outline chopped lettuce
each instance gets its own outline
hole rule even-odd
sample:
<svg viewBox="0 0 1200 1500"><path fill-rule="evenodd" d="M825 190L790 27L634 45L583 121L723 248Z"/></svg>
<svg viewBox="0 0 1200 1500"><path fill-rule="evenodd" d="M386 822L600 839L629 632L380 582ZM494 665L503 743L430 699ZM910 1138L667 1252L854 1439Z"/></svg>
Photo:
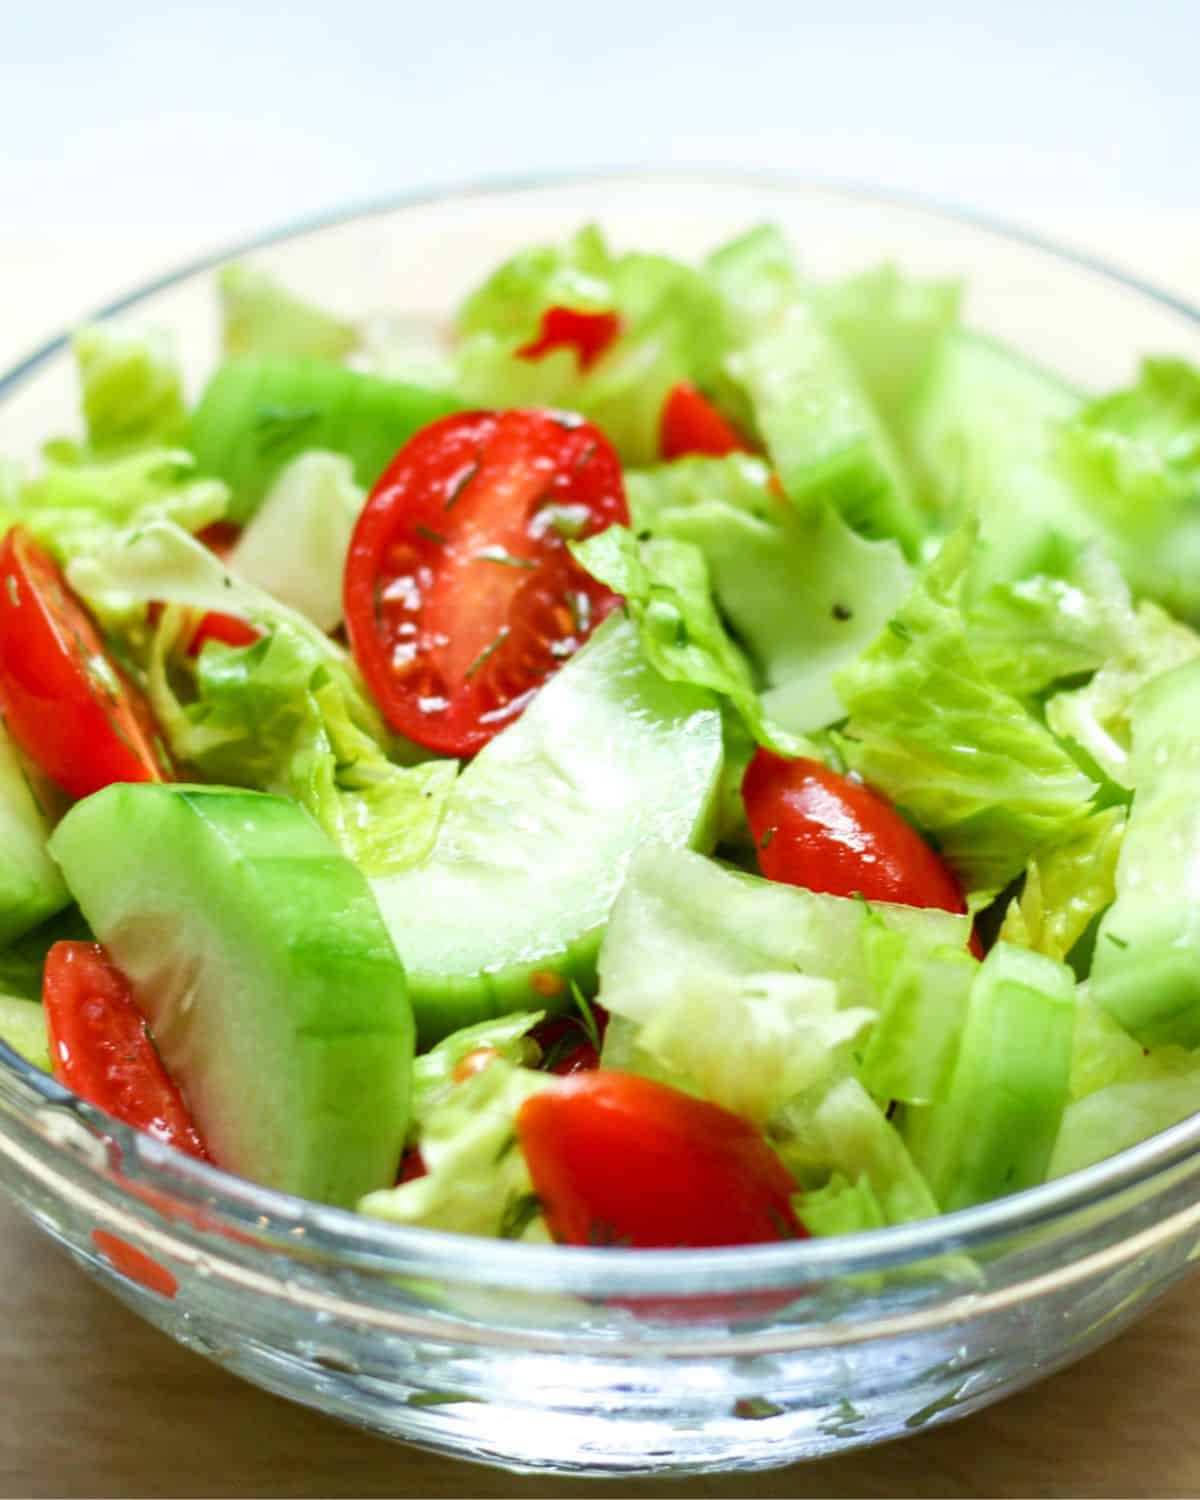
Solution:
<svg viewBox="0 0 1200 1500"><path fill-rule="evenodd" d="M790 247L778 227L762 223L709 253L703 268L723 301L730 324L743 339L768 329L778 320L786 307L801 295L802 283Z"/></svg>
<svg viewBox="0 0 1200 1500"><path fill-rule="evenodd" d="M1066 958L1094 919L1110 906L1116 895L1115 874L1128 818L1123 807L1111 807L1094 812L1078 824L1068 827L1061 837L1043 847L1027 866L1022 891L1009 903L1000 932L1000 938L1061 960Z"/></svg>
<svg viewBox="0 0 1200 1500"><path fill-rule="evenodd" d="M549 1237L515 1131L516 1115L526 1099L555 1083L553 1076L520 1068L498 1059L458 1086L429 1112L418 1140L427 1174L394 1188L374 1192L359 1202L359 1212L394 1222L485 1236L546 1242Z"/></svg>
<svg viewBox="0 0 1200 1500"><path fill-rule="evenodd" d="M972 656L967 628L958 604L963 572L970 553L973 533L964 529L951 538L918 580L912 594L865 653L836 677L835 685L851 716L842 745L850 766L883 792L939 843L951 865L978 901L999 891L1023 869L1034 852L1083 816L1095 786L1025 704L987 678Z"/></svg>
<svg viewBox="0 0 1200 1500"><path fill-rule="evenodd" d="M658 458L660 413L667 394L676 383L686 380L707 388L717 379L729 338L723 303L701 272L662 256L635 253L613 254L596 228L586 228L563 247L536 247L506 262L468 298L459 312L456 391L469 404L485 406L548 406L578 411L603 429L628 465L646 465ZM553 305L584 311L614 311L620 319L619 336L590 369L582 370L575 350L563 347L530 360L518 352L536 338L542 314Z"/></svg>
<svg viewBox="0 0 1200 1500"><path fill-rule="evenodd" d="M454 1077L456 1068L469 1053L481 1048L492 1048L506 1061L515 1066L528 1065L530 1050L536 1055L537 1049L528 1039L528 1033L545 1017L543 1010L508 1014L455 1031L414 1059L413 1096L413 1118L418 1130L434 1109L446 1101L455 1087L459 1086Z"/></svg>
<svg viewBox="0 0 1200 1500"><path fill-rule="evenodd" d="M223 349L226 355L265 354L308 356L332 360L341 360L359 345L359 333L353 324L321 310L290 292L278 279L258 266L236 261L221 268L217 280L221 308Z"/></svg>
<svg viewBox="0 0 1200 1500"><path fill-rule="evenodd" d="M48 1073L52 1071L49 1037L45 1012L40 1004L31 1000L0 993L0 1040L28 1062Z"/></svg>
<svg viewBox="0 0 1200 1500"><path fill-rule="evenodd" d="M763 682L763 710L785 730L797 735L808 734L840 719L846 713L833 687L834 673L871 642L910 592L912 573L894 541L873 542L856 534L829 506L818 506L801 515L770 489L770 469L759 459L736 454L724 459L690 458L647 473L628 475L627 488L635 529L656 538L669 537L698 546L705 556L717 603Z"/></svg>
<svg viewBox="0 0 1200 1500"><path fill-rule="evenodd" d="M230 557L229 565L236 573L305 616L321 629L330 632L341 622L343 612L342 587L345 560L353 528L364 503L364 491L354 482L352 462L343 455L314 450L297 457L278 475L261 506L248 523Z"/></svg>
<svg viewBox="0 0 1200 1500"><path fill-rule="evenodd" d="M171 338L159 329L136 335L100 324L83 328L76 333L72 342L78 368L89 449L93 455L108 455L143 447L173 447L182 441L188 420L180 374Z"/></svg>
<svg viewBox="0 0 1200 1500"><path fill-rule="evenodd" d="M589 539L569 545L574 555L590 573L625 598L625 605L637 623L642 647L648 660L667 680L690 683L723 694L739 712L755 740L785 755L802 754L802 743L770 722L763 709L746 659L728 635L714 607L704 554L693 544L668 538L655 539L639 544L627 527L613 526Z"/></svg>

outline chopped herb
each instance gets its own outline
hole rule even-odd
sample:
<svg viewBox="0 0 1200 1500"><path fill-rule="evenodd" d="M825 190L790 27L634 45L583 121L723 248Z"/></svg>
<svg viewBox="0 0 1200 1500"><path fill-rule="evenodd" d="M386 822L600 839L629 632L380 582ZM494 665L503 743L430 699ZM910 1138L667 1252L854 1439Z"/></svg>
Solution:
<svg viewBox="0 0 1200 1500"><path fill-rule="evenodd" d="M964 1385L961 1384L950 1393L933 1401L908 1417L905 1421L905 1427L913 1431L924 1425L942 1412L952 1409L959 1401Z"/></svg>
<svg viewBox="0 0 1200 1500"><path fill-rule="evenodd" d="M495 638L479 653L466 670L464 680L470 680L475 674L490 658L501 645L510 633L510 627L504 626L500 630Z"/></svg>
<svg viewBox="0 0 1200 1500"><path fill-rule="evenodd" d="M517 1144L517 1138L515 1133L510 1133L501 1144L493 1159L493 1165L499 1165L515 1148Z"/></svg>
<svg viewBox="0 0 1200 1500"><path fill-rule="evenodd" d="M761 1396L752 1396L738 1399L734 1404L733 1415L737 1418L747 1420L762 1420L782 1414L783 1408Z"/></svg>
<svg viewBox="0 0 1200 1500"><path fill-rule="evenodd" d="M446 539L444 535L422 524L418 523L413 526L413 531L427 540L439 546L445 545Z"/></svg>
<svg viewBox="0 0 1200 1500"><path fill-rule="evenodd" d="M782 1240L794 1240L797 1236L796 1231L792 1224L774 1204L767 1204L767 1215L776 1231L778 1238Z"/></svg>
<svg viewBox="0 0 1200 1500"><path fill-rule="evenodd" d="M517 569L535 570L538 565L536 561L518 557L497 546L488 546L475 553L475 560L490 562Z"/></svg>
<svg viewBox="0 0 1200 1500"><path fill-rule="evenodd" d="M888 629L899 639L906 642L911 641L912 637L909 627L901 621L897 619L892 619L888 621Z"/></svg>
<svg viewBox="0 0 1200 1500"><path fill-rule="evenodd" d="M646 528L636 533L636 537L639 542L648 542L652 536L652 532Z"/></svg>
<svg viewBox="0 0 1200 1500"><path fill-rule="evenodd" d="M680 648L686 648L689 644L689 633L686 621L681 615L676 622L675 633L675 645Z"/></svg>
<svg viewBox="0 0 1200 1500"><path fill-rule="evenodd" d="M832 618L845 623L853 618L853 610L848 606L840 602L835 602L831 611Z"/></svg>
<svg viewBox="0 0 1200 1500"><path fill-rule="evenodd" d="M862 1414L846 1398L842 1398L835 1409L824 1417L819 1424L819 1430L826 1435L839 1438L852 1438L862 1436L863 1432L859 1425L863 1420Z"/></svg>
<svg viewBox="0 0 1200 1500"><path fill-rule="evenodd" d="M601 1050L602 1042L598 1025L590 1002L585 996L576 982L571 980L572 997L579 1012L581 1026L598 1054Z"/></svg>
<svg viewBox="0 0 1200 1500"><path fill-rule="evenodd" d="M502 1239L519 1239L532 1222L538 1217L542 1210L541 1200L534 1192L510 1195L502 1216L499 1233Z"/></svg>
<svg viewBox="0 0 1200 1500"><path fill-rule="evenodd" d="M444 507L445 510L450 510L479 473L482 461L482 452L479 452L475 460L464 467L450 482Z"/></svg>
<svg viewBox="0 0 1200 1500"><path fill-rule="evenodd" d="M1128 949L1129 945L1129 941L1111 932L1104 934L1107 941L1122 950Z"/></svg>
<svg viewBox="0 0 1200 1500"><path fill-rule="evenodd" d="M589 1245L599 1248L605 1248L628 1247L631 1242L628 1236L621 1236L613 1225L603 1220L593 1219L589 1225L588 1236Z"/></svg>
<svg viewBox="0 0 1200 1500"><path fill-rule="evenodd" d="M459 1403L478 1402L480 1398L462 1392L430 1390L411 1393L406 1399L406 1406L420 1408Z"/></svg>
<svg viewBox="0 0 1200 1500"><path fill-rule="evenodd" d="M321 408L313 406L293 407L266 405L260 407L254 423L256 447L260 456L267 456L291 445L320 421L323 414Z"/></svg>
<svg viewBox="0 0 1200 1500"><path fill-rule="evenodd" d="M766 829L759 842L758 846L760 851L764 851L768 848L775 836L778 830L776 825L771 825Z"/></svg>

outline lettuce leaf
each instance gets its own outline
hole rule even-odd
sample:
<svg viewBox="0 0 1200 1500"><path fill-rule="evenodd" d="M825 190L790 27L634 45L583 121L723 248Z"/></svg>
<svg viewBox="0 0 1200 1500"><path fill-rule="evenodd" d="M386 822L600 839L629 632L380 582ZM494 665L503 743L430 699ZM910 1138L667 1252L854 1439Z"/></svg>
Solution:
<svg viewBox="0 0 1200 1500"><path fill-rule="evenodd" d="M803 743L771 723L763 711L747 662L728 635L713 604L704 553L688 542L660 538L639 544L627 527L614 526L588 539L568 545L587 571L624 597L626 607L638 625L642 647L648 660L667 680L691 683L724 695L738 711L756 741L788 756L803 753Z"/></svg>
<svg viewBox="0 0 1200 1500"><path fill-rule="evenodd" d="M528 1034L545 1016L544 1010L507 1014L451 1033L414 1060L413 1091L413 1118L418 1130L435 1108L444 1103L458 1084L454 1077L456 1067L469 1053L480 1048L492 1048L507 1062L515 1066L528 1064L531 1049L536 1055L538 1049L527 1040Z"/></svg>
<svg viewBox="0 0 1200 1500"><path fill-rule="evenodd" d="M1094 918L1110 906L1116 895L1115 875L1128 817L1123 807L1111 807L1094 812L1040 851L1027 866L1022 892L1009 903L999 934L1000 938L1060 960L1067 958Z"/></svg>
<svg viewBox="0 0 1200 1500"><path fill-rule="evenodd" d="M783 729L795 735L809 734L845 716L833 684L834 674L871 642L910 592L913 574L893 541L872 542L858 535L827 505L800 514L771 491L769 466L743 454L721 459L691 458L627 478L627 492L636 531L694 544L704 553L717 605L749 657L762 685L763 710Z"/></svg>
<svg viewBox="0 0 1200 1500"><path fill-rule="evenodd" d="M499 1058L456 1088L431 1110L417 1139L428 1173L397 1187L368 1194L358 1205L359 1212L388 1221L477 1235L545 1242L549 1237L515 1133L515 1118L526 1099L555 1083L553 1076L516 1067Z"/></svg>
<svg viewBox="0 0 1200 1500"><path fill-rule="evenodd" d="M221 310L223 350L226 355L257 354L277 354L341 360L359 345L359 332L352 323L327 313L293 294L275 277L259 267L243 262L234 262L223 266L216 277Z"/></svg>
<svg viewBox="0 0 1200 1500"><path fill-rule="evenodd" d="M1098 1162L1200 1111L1200 1059L1194 1051L1169 1045L1145 1050L1132 1043L1134 1053L1114 1080L1070 1102L1065 1111L1048 1172L1056 1178Z"/></svg>
<svg viewBox="0 0 1200 1500"><path fill-rule="evenodd" d="M972 531L964 530L954 535L923 573L907 601L868 650L834 680L851 717L842 742L847 762L935 839L977 903L999 891L1024 868L1035 851L1084 816L1094 785L1024 703L989 680L975 661L959 603L962 578L972 547Z"/></svg>
<svg viewBox="0 0 1200 1500"><path fill-rule="evenodd" d="M182 442L188 422L181 377L171 337L159 329L135 334L99 324L79 329L72 341L78 371L89 447L93 456L107 455L142 447L172 447Z"/></svg>

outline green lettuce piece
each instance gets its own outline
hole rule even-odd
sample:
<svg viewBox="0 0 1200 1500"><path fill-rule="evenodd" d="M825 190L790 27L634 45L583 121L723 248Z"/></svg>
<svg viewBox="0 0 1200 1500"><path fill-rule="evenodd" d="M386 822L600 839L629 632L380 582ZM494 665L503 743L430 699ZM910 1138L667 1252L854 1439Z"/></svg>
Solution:
<svg viewBox="0 0 1200 1500"><path fill-rule="evenodd" d="M229 490L219 481L197 476L193 457L183 449L148 448L114 457L90 458L83 454L69 462L51 460L7 498L4 521L24 524L63 565L103 548L126 528L168 521L188 532L199 531L226 515Z"/></svg>
<svg viewBox="0 0 1200 1500"><path fill-rule="evenodd" d="M973 534L965 529L954 535L923 573L908 600L863 655L834 680L851 716L842 745L848 763L868 782L880 789L938 844L976 902L999 891L1024 868L1035 851L1083 816L1095 787L1024 703L990 681L975 662L958 600Z"/></svg>
<svg viewBox="0 0 1200 1500"><path fill-rule="evenodd" d="M41 1005L33 1001L0 993L0 1040L31 1064L48 1073L52 1071L49 1037L45 1013Z"/></svg>
<svg viewBox="0 0 1200 1500"><path fill-rule="evenodd" d="M1140 629L1128 588L1117 567L1096 543L1079 546L1058 542L1061 556L1044 558L1045 570L1010 582L995 583L964 603L972 657L991 681L1017 696L1040 695L1062 680L1092 673L1128 648Z"/></svg>
<svg viewBox="0 0 1200 1500"><path fill-rule="evenodd" d="M457 1086L453 1073L459 1064L471 1051L486 1047L494 1049L505 1061L515 1066L529 1065L531 1051L536 1055L538 1049L528 1041L528 1033L543 1019L545 1011L511 1013L455 1031L415 1059L413 1079L413 1118L418 1130L435 1109L445 1102Z"/></svg>
<svg viewBox="0 0 1200 1500"><path fill-rule="evenodd" d="M1146 360L1135 386L1092 402L1062 432L1057 454L1059 466L1137 593L1144 594L1184 618L1200 620L1200 424L1200 370L1181 360Z"/></svg>
<svg viewBox="0 0 1200 1500"><path fill-rule="evenodd" d="M786 307L801 295L803 286L790 246L777 225L761 224L716 248L705 260L704 270L725 305L730 324L743 339L768 328L777 321Z"/></svg>
<svg viewBox="0 0 1200 1500"><path fill-rule="evenodd" d="M844 351L872 403L891 431L898 432L912 395L949 329L957 323L963 291L958 281L926 281L906 276L892 264L882 264L859 274L814 288L814 296L827 326Z"/></svg>
<svg viewBox="0 0 1200 1500"><path fill-rule="evenodd" d="M724 695L739 712L756 741L788 756L802 753L803 743L771 723L764 713L747 662L726 631L713 604L704 554L692 544L672 539L651 540L640 545L627 527L613 526L590 538L568 545L587 571L624 597L626 607L638 625L642 647L648 660L668 680L694 684Z"/></svg>
<svg viewBox="0 0 1200 1500"><path fill-rule="evenodd" d="M744 454L721 459L688 458L652 471L627 475L627 490L635 531L694 544L704 552L717 604L746 651L762 685L763 708L770 718L791 734L806 735L844 717L845 711L833 687L834 674L871 642L910 592L913 574L894 541L870 541L854 532L831 507L820 505L800 514L771 491L769 466Z"/></svg>
<svg viewBox="0 0 1200 1500"><path fill-rule="evenodd" d="M1066 1109L1050 1163L1049 1177L1060 1177L1104 1159L1200 1112L1200 1057L1186 1048L1167 1046L1145 1050L1134 1044L1135 1055L1124 1066L1118 1079L1075 1099Z"/></svg>
<svg viewBox="0 0 1200 1500"><path fill-rule="evenodd" d="M355 350L359 342L358 329L351 323L327 313L293 294L275 277L259 267L242 262L234 262L223 266L216 277L221 311L223 348L226 355L275 354L339 360Z"/></svg>
<svg viewBox="0 0 1200 1500"><path fill-rule="evenodd" d="M1200 655L1200 635L1152 603L1147 601L1138 606L1133 627L1125 631L1120 646L1085 685L1053 695L1046 705L1046 721L1055 734L1077 746L1112 782L1127 789L1133 786L1130 758L1132 706L1139 691L1152 680Z"/></svg>
<svg viewBox="0 0 1200 1500"><path fill-rule="evenodd" d="M868 536L895 538L909 555L915 554L925 527L908 475L889 436L845 355L810 301L793 302L770 329L739 351L729 364L745 388L774 468L789 498L802 514L827 501L852 528Z"/></svg>
<svg viewBox="0 0 1200 1500"><path fill-rule="evenodd" d="M539 247L523 252L502 266L468 298L459 311L456 392L467 404L486 406L545 406L575 410L601 426L628 465L646 465L658 459L660 415L665 397L674 384L687 380L707 389L719 376L729 337L723 303L703 273L666 257L638 253L612 254L597 229L589 227L563 247ZM620 333L611 347L586 371L581 370L574 349L560 349L530 361L517 352L537 336L542 314L553 305L585 311L616 311L621 321Z"/></svg>
<svg viewBox="0 0 1200 1500"><path fill-rule="evenodd" d="M181 442L187 426L187 414L180 373L171 337L159 329L134 335L102 324L79 329L72 342L79 375L89 449L96 457L142 447L170 448Z"/></svg>
<svg viewBox="0 0 1200 1500"><path fill-rule="evenodd" d="M516 1115L525 1100L555 1083L554 1076L514 1067L500 1058L453 1090L427 1117L418 1139L427 1174L397 1187L368 1194L358 1205L360 1213L394 1222L484 1236L547 1242L549 1237L515 1131Z"/></svg>
<svg viewBox="0 0 1200 1500"><path fill-rule="evenodd" d="M365 499L365 493L354 481L352 464L347 456L316 450L298 456L275 479L262 504L245 527L228 561L233 571L308 618L323 631L331 631L342 621L343 570L351 536Z"/></svg>
<svg viewBox="0 0 1200 1500"><path fill-rule="evenodd" d="M1111 807L1094 812L1039 852L1027 866L1022 892L1008 904L999 938L1061 960L1067 957L1095 917L1111 905L1116 893L1116 869L1128 819L1123 807Z"/></svg>

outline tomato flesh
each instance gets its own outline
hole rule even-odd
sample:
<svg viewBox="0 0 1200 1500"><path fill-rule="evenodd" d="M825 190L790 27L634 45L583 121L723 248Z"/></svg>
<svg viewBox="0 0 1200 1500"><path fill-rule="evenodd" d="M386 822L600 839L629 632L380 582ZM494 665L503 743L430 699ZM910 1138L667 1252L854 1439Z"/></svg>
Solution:
<svg viewBox="0 0 1200 1500"><path fill-rule="evenodd" d="M690 383L680 382L673 387L664 401L660 429L660 451L664 460L669 461L688 455L725 456L736 451L752 451L732 423Z"/></svg>
<svg viewBox="0 0 1200 1500"><path fill-rule="evenodd" d="M395 730L434 752L471 755L517 715L532 696L619 603L619 598L584 572L567 549L567 538L588 536L628 517L619 462L604 435L580 418L539 410L456 413L424 428L402 449L376 484L358 521L350 546L344 584L345 619L354 655L379 706Z"/></svg>
<svg viewBox="0 0 1200 1500"><path fill-rule="evenodd" d="M94 621L72 593L55 561L22 527L12 527L0 546L0 711L16 744L48 777L73 797L82 798L114 782L162 781L170 777L147 702L108 654Z"/></svg>
<svg viewBox="0 0 1200 1500"><path fill-rule="evenodd" d="M516 351L518 356L526 360L536 360L560 348L572 348L576 353L580 370L586 372L614 342L620 331L620 317L613 311L588 312L561 306L552 306L543 313L537 336Z"/></svg>
<svg viewBox="0 0 1200 1500"><path fill-rule="evenodd" d="M760 747L747 769L742 787L748 822L757 848L760 867L766 878L824 893L964 913L968 909L960 885L950 868L885 798L867 786L809 759L788 760ZM982 956L974 935L971 949Z"/></svg>
<svg viewBox="0 0 1200 1500"><path fill-rule="evenodd" d="M517 1115L517 1134L551 1232L558 1241L578 1245L622 1245L645 1248L718 1246L772 1241L805 1235L790 1204L795 1185L779 1157L759 1133L731 1112L653 1080L614 1071L578 1072L526 1100Z"/></svg>
<svg viewBox="0 0 1200 1500"><path fill-rule="evenodd" d="M596 1047L579 1020L573 1016L547 1018L532 1029L530 1035L541 1051L540 1067L544 1070L562 1076L599 1068L599 1055Z"/></svg>
<svg viewBox="0 0 1200 1500"><path fill-rule="evenodd" d="M209 1155L174 1082L169 1078L150 1037L147 1024L134 999L131 986L100 945L78 942L60 942L50 948L45 962L43 992L55 1076L60 1082L118 1119L186 1153L207 1160Z"/></svg>

